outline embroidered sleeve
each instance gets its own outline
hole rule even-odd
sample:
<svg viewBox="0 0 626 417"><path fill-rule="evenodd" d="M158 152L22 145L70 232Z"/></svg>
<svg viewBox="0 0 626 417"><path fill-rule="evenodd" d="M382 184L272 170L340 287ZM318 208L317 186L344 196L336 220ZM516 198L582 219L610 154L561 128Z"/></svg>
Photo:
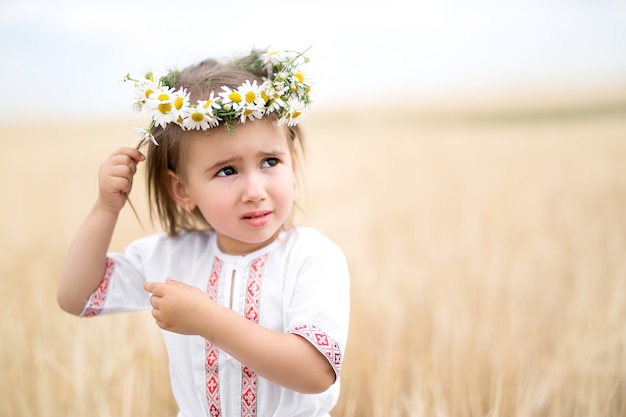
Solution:
<svg viewBox="0 0 626 417"><path fill-rule="evenodd" d="M333 369L337 378L340 376L342 363L342 355L339 345L330 336L315 325L305 324L301 325L297 325L288 331L290 333L296 334L304 338L308 341L327 358Z"/></svg>
<svg viewBox="0 0 626 417"><path fill-rule="evenodd" d="M107 294L110 279L114 269L115 263L113 259L109 257L107 257L105 274L99 286L96 290L90 297L81 315L83 317L92 317L98 315L103 310Z"/></svg>

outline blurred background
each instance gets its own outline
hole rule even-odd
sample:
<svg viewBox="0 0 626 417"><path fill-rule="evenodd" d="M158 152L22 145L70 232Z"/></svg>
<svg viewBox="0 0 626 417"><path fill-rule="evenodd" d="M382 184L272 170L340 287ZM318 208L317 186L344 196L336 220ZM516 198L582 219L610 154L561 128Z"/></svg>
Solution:
<svg viewBox="0 0 626 417"><path fill-rule="evenodd" d="M121 82L123 75L183 67L206 57L227 58L257 48L308 50L315 105L304 123L309 151L303 174L298 222L316 227L343 246L352 272L352 318L340 400L332 416L626 416L626 1L590 0L357 1L315 2L88 1L0 0L0 77L3 81L0 105L0 275L0 416L175 416L176 409L169 386L166 358L159 332L148 312L81 320L61 312L55 301L56 282L67 245L97 196L97 167L114 148L136 144L135 127L148 125L145 117L132 113L133 89ZM130 196L138 215L125 208L110 249L121 252L130 241L159 229L150 223L141 171Z"/></svg>
<svg viewBox="0 0 626 417"><path fill-rule="evenodd" d="M0 105L1 121L31 123L36 121L109 119L129 116L132 91L120 81L125 74L182 67L209 56L224 58L246 52L252 47L301 50L310 47L310 70L316 81L316 98L325 107L375 104L402 108L411 104L431 105L436 102L494 99L516 95L606 91L624 87L626 83L626 3L619 0L535 0L499 2L494 0L388 1L323 1L314 3L272 1L261 3L245 0L237 2L165 1L85 1L1 0L0 9L1 73L6 98Z"/></svg>

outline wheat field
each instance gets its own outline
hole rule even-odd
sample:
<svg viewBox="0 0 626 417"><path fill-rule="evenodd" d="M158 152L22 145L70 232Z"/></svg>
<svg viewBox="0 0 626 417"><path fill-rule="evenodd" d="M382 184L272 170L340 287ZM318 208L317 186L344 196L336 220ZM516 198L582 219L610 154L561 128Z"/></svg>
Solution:
<svg viewBox="0 0 626 417"><path fill-rule="evenodd" d="M598 110L530 113L432 114L417 109L381 115L364 108L333 112L315 111L305 123L309 147L300 192L298 223L316 226L344 248L352 272L352 308L351 327L342 380L342 394L332 416L541 417L626 416L626 106ZM65 248L96 197L97 166L115 147L134 144L136 119L109 123L1 127L0 183L3 194L1 209L0 294L0 416L167 417L177 413L169 385L166 357L158 329L147 312L80 320L59 311L54 292ZM141 177L130 195L141 221L126 207L113 240L113 250L121 250L133 239L155 230L147 214Z"/></svg>

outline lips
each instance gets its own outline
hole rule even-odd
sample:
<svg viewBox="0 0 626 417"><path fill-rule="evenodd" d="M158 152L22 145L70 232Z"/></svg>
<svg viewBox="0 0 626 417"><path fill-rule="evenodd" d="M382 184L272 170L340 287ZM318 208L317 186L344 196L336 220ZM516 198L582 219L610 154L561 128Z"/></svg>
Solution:
<svg viewBox="0 0 626 417"><path fill-rule="evenodd" d="M255 227L261 227L266 225L269 221L271 217L272 211L256 211L245 213L239 218L250 226Z"/></svg>

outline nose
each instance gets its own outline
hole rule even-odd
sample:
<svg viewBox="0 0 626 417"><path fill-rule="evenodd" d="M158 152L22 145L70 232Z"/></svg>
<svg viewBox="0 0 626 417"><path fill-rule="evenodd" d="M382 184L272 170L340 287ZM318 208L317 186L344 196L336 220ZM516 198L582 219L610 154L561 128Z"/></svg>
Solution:
<svg viewBox="0 0 626 417"><path fill-rule="evenodd" d="M252 172L246 175L245 175L243 179L244 181L242 193L242 202L245 203L254 202L258 202L264 200L267 196L267 194L264 181L260 172Z"/></svg>

